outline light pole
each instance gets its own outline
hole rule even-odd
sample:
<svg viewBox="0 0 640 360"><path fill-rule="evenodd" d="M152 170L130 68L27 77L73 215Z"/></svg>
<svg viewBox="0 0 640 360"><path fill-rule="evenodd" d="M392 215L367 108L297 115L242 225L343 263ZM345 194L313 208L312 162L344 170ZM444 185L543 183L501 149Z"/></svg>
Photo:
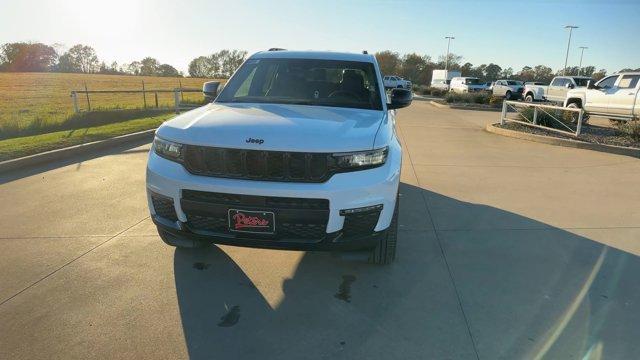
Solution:
<svg viewBox="0 0 640 360"><path fill-rule="evenodd" d="M580 75L582 70L582 63L584 51L586 49L588 49L588 47L582 46L578 48L582 49L581 50L581 54L579 66L579 71L578 75Z"/></svg>
<svg viewBox="0 0 640 360"><path fill-rule="evenodd" d="M451 40L455 39L455 37L451 36L446 36L445 39L448 39L447 51L445 61L445 71L448 70L449 53Z"/></svg>
<svg viewBox="0 0 640 360"><path fill-rule="evenodd" d="M566 24L565 29L569 29L569 35L568 42L565 59L565 62L563 70L563 75L566 75L566 71L568 59L569 50L571 41L572 30L578 28L578 26L571 25L567 25Z"/></svg>

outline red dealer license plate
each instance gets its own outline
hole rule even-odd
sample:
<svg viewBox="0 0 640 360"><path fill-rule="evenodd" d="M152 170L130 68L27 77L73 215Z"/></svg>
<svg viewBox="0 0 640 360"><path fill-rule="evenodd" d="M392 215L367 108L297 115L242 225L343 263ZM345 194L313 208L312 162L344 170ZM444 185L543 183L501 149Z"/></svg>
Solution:
<svg viewBox="0 0 640 360"><path fill-rule="evenodd" d="M252 211L233 209L228 209L228 219L229 229L236 232L257 233L264 233L271 234L275 232L275 217L273 212L259 211Z"/></svg>

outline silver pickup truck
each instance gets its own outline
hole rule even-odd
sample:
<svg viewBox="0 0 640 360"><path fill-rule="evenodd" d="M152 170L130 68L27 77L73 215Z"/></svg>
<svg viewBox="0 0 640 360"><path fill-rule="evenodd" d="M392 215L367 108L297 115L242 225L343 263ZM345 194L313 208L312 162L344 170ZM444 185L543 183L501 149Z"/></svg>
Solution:
<svg viewBox="0 0 640 360"><path fill-rule="evenodd" d="M639 95L640 89L640 72L626 72L605 77L596 83L590 81L587 87L570 90L564 103L564 107L583 108L588 114L595 115L602 115L614 119L635 119L640 117L640 99Z"/></svg>
<svg viewBox="0 0 640 360"><path fill-rule="evenodd" d="M551 82L549 86L539 85L525 85L523 93L523 97L526 102L542 101L546 101L560 104L564 103L568 91L577 88L586 88L587 83L592 79L588 77L576 76L556 76Z"/></svg>

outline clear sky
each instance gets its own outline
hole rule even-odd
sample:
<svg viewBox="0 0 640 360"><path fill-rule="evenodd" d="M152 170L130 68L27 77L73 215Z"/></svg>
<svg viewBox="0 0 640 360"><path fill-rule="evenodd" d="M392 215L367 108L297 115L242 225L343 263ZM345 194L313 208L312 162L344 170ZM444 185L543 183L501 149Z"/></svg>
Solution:
<svg viewBox="0 0 640 360"><path fill-rule="evenodd" d="M628 67L640 68L640 0L540 0L518 1L470 0L412 1L408 0L278 1L247 0L219 1L189 0L180 1L94 0L70 1L24 0L0 0L0 42L33 41L62 44L67 48L77 43L93 45L102 61L123 63L151 56L185 71L191 58L223 49L243 49L253 52L271 47L359 52L365 49L372 52L388 49L401 53L414 52L430 55L434 59L446 52L445 35L455 35L451 50L475 65L492 62L519 70L525 65L546 64L555 70L563 67L568 33L562 26L570 23L581 27L574 31L569 57L569 65L577 65L579 61L579 46L588 46L584 56L584 64L615 71Z"/></svg>

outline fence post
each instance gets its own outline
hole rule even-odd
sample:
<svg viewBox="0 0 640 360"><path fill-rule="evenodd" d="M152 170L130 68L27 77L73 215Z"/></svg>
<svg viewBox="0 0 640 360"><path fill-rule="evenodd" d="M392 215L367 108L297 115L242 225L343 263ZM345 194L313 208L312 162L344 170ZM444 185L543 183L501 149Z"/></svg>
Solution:
<svg viewBox="0 0 640 360"><path fill-rule="evenodd" d="M533 123L535 125L539 124L538 123L537 121L538 111L538 107L536 106L534 106Z"/></svg>
<svg viewBox="0 0 640 360"><path fill-rule="evenodd" d="M181 91L181 101L184 102L184 96L182 90L182 86L180 78L179 81L179 87Z"/></svg>
<svg viewBox="0 0 640 360"><path fill-rule="evenodd" d="M146 96L144 80L142 80L142 90L143 94L144 108L146 109L147 107Z"/></svg>
<svg viewBox="0 0 640 360"><path fill-rule="evenodd" d="M156 92L154 93L155 97L155 105L156 109L159 108L158 99L158 93Z"/></svg>
<svg viewBox="0 0 640 360"><path fill-rule="evenodd" d="M501 115L501 117L500 121L501 125L503 125L505 124L505 120L507 111L507 101L503 101L503 105Z"/></svg>
<svg viewBox="0 0 640 360"><path fill-rule="evenodd" d="M77 100L77 95L76 91L72 91L71 94L72 102L73 104L73 108L75 113L79 113L78 101Z"/></svg>
<svg viewBox="0 0 640 360"><path fill-rule="evenodd" d="M87 102L88 111L91 111L91 104L90 102L88 90L86 82L84 82L85 93Z"/></svg>
<svg viewBox="0 0 640 360"><path fill-rule="evenodd" d="M578 117L576 132L576 136L579 136L581 132L582 122L583 121L584 109L580 109L580 111Z"/></svg>
<svg viewBox="0 0 640 360"><path fill-rule="evenodd" d="M175 109L175 113L178 114L180 113L179 104L180 106L180 95L181 91L178 89L174 89L174 95Z"/></svg>

